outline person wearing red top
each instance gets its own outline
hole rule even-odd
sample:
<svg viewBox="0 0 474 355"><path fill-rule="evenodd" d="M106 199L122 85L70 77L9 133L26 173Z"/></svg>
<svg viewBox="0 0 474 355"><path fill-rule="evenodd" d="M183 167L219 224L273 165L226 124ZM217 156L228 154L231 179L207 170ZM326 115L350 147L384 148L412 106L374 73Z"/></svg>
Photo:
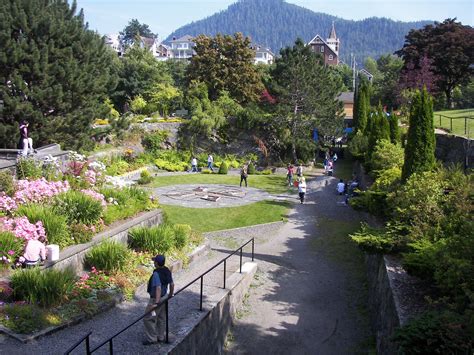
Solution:
<svg viewBox="0 0 474 355"><path fill-rule="evenodd" d="M292 186L293 182L294 168L290 163L287 168L287 177L289 185L290 186Z"/></svg>

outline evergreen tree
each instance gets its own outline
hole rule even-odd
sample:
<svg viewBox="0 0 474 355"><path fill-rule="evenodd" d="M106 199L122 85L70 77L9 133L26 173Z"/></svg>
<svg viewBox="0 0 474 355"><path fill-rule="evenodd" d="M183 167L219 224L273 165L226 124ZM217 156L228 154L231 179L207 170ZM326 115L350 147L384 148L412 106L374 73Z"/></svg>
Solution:
<svg viewBox="0 0 474 355"><path fill-rule="evenodd" d="M369 119L370 123L368 127L369 137L369 141L368 154L370 158L377 144L381 140L390 140L390 126L389 121L380 103L376 110L370 113L370 117Z"/></svg>
<svg viewBox="0 0 474 355"><path fill-rule="evenodd" d="M405 160L402 172L402 180L406 181L413 173L428 171L434 167L435 161L435 138L433 122L433 104L432 100L425 87L421 92L417 91L413 99L410 111L408 135L405 150Z"/></svg>
<svg viewBox="0 0 474 355"><path fill-rule="evenodd" d="M370 93L369 84L364 81L361 81L358 88L355 102L354 113L356 117L355 126L355 130L364 133L367 131L367 127L370 110Z"/></svg>
<svg viewBox="0 0 474 355"><path fill-rule="evenodd" d="M192 58L187 72L189 81L199 81L205 83L208 87L210 99L215 101L222 91L227 91L233 99L241 103L248 102L257 101L260 97L263 91L263 86L260 75L254 64L254 59L255 53L250 47L250 38L244 37L241 33L237 33L233 36L228 35L223 36L219 34L214 37L210 37L203 35L199 35L194 39L195 45L194 49L196 53Z"/></svg>
<svg viewBox="0 0 474 355"><path fill-rule="evenodd" d="M393 144L397 144L400 143L400 132L398 116L393 113L393 111L392 111L389 116L390 132L390 139Z"/></svg>
<svg viewBox="0 0 474 355"><path fill-rule="evenodd" d="M306 141L308 146L311 141L311 133L313 129L317 128L320 136L333 136L339 134L343 127L342 108L342 103L336 99L342 88L342 81L333 75L330 68L324 65L322 57L314 52L298 38L293 47L288 47L280 51L281 57L276 60L276 65L272 72L271 90L277 100L277 115L275 122L280 128L284 127L289 133L292 154L294 161L298 161L296 146L297 141Z"/></svg>
<svg viewBox="0 0 474 355"><path fill-rule="evenodd" d="M104 103L107 97L107 93L115 87L116 81L115 66L116 54L105 45L103 39L96 33L87 29L84 23L82 10L76 14L76 2L70 6L66 0L10 0L0 2L0 83L0 99L4 101L4 108L0 118L0 146L13 148L18 140L18 122L24 118L30 122L31 134L37 145L55 142L63 143L66 148L80 148L91 144L90 135L91 124L95 119L107 114L109 110Z"/></svg>
<svg viewBox="0 0 474 355"><path fill-rule="evenodd" d="M152 32L147 24L142 24L136 19L132 19L124 29L124 30L120 32L120 43L123 49L125 50L130 47L134 45L141 37L152 38L158 37Z"/></svg>

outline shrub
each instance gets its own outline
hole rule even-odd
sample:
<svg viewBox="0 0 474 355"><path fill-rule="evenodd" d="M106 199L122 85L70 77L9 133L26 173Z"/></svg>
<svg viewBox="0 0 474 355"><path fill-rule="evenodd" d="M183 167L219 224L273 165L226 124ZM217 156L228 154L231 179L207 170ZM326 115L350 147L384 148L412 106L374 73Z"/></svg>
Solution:
<svg viewBox="0 0 474 355"><path fill-rule="evenodd" d="M392 238L383 230L371 228L366 224L362 222L361 229L354 233L350 234L350 238L363 250L369 253L387 253L393 251L394 245Z"/></svg>
<svg viewBox="0 0 474 355"><path fill-rule="evenodd" d="M15 236L12 232L0 231L0 267L4 266L6 267L11 266L20 255L23 249L24 244L24 240Z"/></svg>
<svg viewBox="0 0 474 355"><path fill-rule="evenodd" d="M264 175L270 175L272 174L272 170L270 169L266 169L262 171L261 174Z"/></svg>
<svg viewBox="0 0 474 355"><path fill-rule="evenodd" d="M11 278L11 284L14 291L13 294L14 299L27 301L33 304L37 304L43 307L47 307L56 305L60 303L67 292L69 292L73 286L76 278L73 269L67 269L63 270L49 269L43 270L39 268L18 270L14 272Z"/></svg>
<svg viewBox="0 0 474 355"><path fill-rule="evenodd" d="M254 165L251 161L251 163L249 163L248 168L248 174L251 175L256 173L256 170Z"/></svg>
<svg viewBox="0 0 474 355"><path fill-rule="evenodd" d="M94 267L99 270L102 270L109 273L122 270L126 266L127 262L131 255L130 251L126 245L113 241L105 241L93 247L86 255L84 261L85 266L91 269Z"/></svg>
<svg viewBox="0 0 474 355"><path fill-rule="evenodd" d="M175 231L172 225L166 224L161 224L161 225L149 228L145 227L134 228L129 232L128 243L130 247L138 251L143 251L150 252L154 254L160 253L163 254L168 252L175 244Z"/></svg>
<svg viewBox="0 0 474 355"><path fill-rule="evenodd" d="M368 190L366 191L359 192L359 195L350 199L350 204L354 209L367 211L375 215L384 217L389 214L391 210L387 202L387 193L383 191L376 191Z"/></svg>
<svg viewBox="0 0 474 355"><path fill-rule="evenodd" d="M42 177L42 169L41 164L32 158L22 157L17 161L16 167L17 179L38 179Z"/></svg>
<svg viewBox="0 0 474 355"><path fill-rule="evenodd" d="M177 249L180 250L185 247L189 240L192 230L190 226L188 225L181 224L177 224L173 227L175 235L174 240L174 244Z"/></svg>
<svg viewBox="0 0 474 355"><path fill-rule="evenodd" d="M142 140L142 144L147 152L156 152L160 150L161 148L161 144L168 138L169 134L169 132L164 130L160 130L153 133L149 134L147 134Z"/></svg>
<svg viewBox="0 0 474 355"><path fill-rule="evenodd" d="M0 171L0 193L3 192L8 196L12 197L15 191L15 187L12 174L7 170L3 170L5 171Z"/></svg>
<svg viewBox="0 0 474 355"><path fill-rule="evenodd" d="M471 354L474 345L473 340L466 326L467 320L464 320L462 316L451 312L439 312L431 311L423 314L419 317L412 320L402 327L396 330L392 340L396 342L400 348L400 353L405 354Z"/></svg>
<svg viewBox="0 0 474 355"><path fill-rule="evenodd" d="M109 165L107 166L106 171L107 175L109 175L114 176L123 174L129 171L130 169L129 163L127 161L119 159L114 159L116 160L111 161Z"/></svg>
<svg viewBox="0 0 474 355"><path fill-rule="evenodd" d="M367 152L369 143L368 144L368 139L362 132L358 131L354 137L353 135L353 137L348 144L348 149L352 156L357 159L363 159L365 156Z"/></svg>
<svg viewBox="0 0 474 355"><path fill-rule="evenodd" d="M70 237L64 245L60 244L61 248L72 244L80 244L87 243L91 241L96 232L94 225L90 227L84 224L78 223L76 224L71 224L69 228Z"/></svg>
<svg viewBox="0 0 474 355"><path fill-rule="evenodd" d="M379 175L375 181L375 183L371 186L370 190L375 191L391 192L395 191L399 187L401 179L401 168L397 167L392 167L392 168L382 171Z"/></svg>
<svg viewBox="0 0 474 355"><path fill-rule="evenodd" d="M63 247L69 244L69 235L67 219L65 215L59 214L53 207L34 204L20 206L16 213L19 216L26 216L31 224L41 221L46 232L46 235L50 244L57 244Z"/></svg>
<svg viewBox="0 0 474 355"><path fill-rule="evenodd" d="M202 169L201 172L203 174L212 174L213 172L209 169Z"/></svg>
<svg viewBox="0 0 474 355"><path fill-rule="evenodd" d="M77 191L71 190L56 196L55 207L59 213L66 216L68 223L80 223L88 225L93 225L98 223L103 213L103 209L101 202L89 196Z"/></svg>
<svg viewBox="0 0 474 355"><path fill-rule="evenodd" d="M404 150L401 146L397 144L393 144L387 140L381 140L377 142L377 143L372 154L370 162L370 166L376 176L377 176L385 170L392 168L397 168L401 169L403 167L404 155Z"/></svg>
<svg viewBox="0 0 474 355"><path fill-rule="evenodd" d="M222 162L219 168L219 169L218 173L221 174L227 174L228 172L228 166L226 162L224 162L226 161Z"/></svg>
<svg viewBox="0 0 474 355"><path fill-rule="evenodd" d="M141 185L148 184L152 181L153 181L153 179L150 173L147 169L143 170L142 170L140 174L140 177L137 182Z"/></svg>

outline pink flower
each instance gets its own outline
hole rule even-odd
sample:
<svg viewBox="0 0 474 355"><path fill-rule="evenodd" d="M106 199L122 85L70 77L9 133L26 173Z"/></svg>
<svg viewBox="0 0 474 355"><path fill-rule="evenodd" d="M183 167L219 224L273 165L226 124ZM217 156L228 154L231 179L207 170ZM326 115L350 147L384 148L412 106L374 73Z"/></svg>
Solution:
<svg viewBox="0 0 474 355"><path fill-rule="evenodd" d="M81 190L81 192L86 195L91 197L96 200L100 202L103 207L106 207L107 205L104 195L101 194L95 191L88 189L85 189Z"/></svg>
<svg viewBox="0 0 474 355"><path fill-rule="evenodd" d="M9 250L8 253L10 255L14 255L15 253L15 251L11 250Z"/></svg>

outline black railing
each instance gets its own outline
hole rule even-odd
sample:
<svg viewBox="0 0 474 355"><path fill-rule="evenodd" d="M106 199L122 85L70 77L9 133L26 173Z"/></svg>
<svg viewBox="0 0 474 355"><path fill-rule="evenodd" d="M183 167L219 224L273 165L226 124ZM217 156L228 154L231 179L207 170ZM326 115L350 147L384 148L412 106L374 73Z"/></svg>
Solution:
<svg viewBox="0 0 474 355"><path fill-rule="evenodd" d="M168 305L169 300L173 298L193 284L198 280L200 280L200 303L199 310L203 311L203 296L204 276L216 268L223 263L224 267L223 288L226 289L226 273L227 259L228 259L240 251L239 264L239 272L242 273L243 248L251 243L252 245L252 261L254 261L254 252L255 246L254 237L213 266L192 281L187 284L171 296L160 301L160 303L138 318L121 330L115 334L92 349L90 349L90 338L91 332L85 335L66 351L65 355L69 354L82 343L85 341L86 345L86 354L89 355L101 348L108 343L109 345L109 354L113 354L113 339L117 337L121 334L140 321L146 316L155 310L163 304L165 304L166 330L166 343L169 343Z"/></svg>

